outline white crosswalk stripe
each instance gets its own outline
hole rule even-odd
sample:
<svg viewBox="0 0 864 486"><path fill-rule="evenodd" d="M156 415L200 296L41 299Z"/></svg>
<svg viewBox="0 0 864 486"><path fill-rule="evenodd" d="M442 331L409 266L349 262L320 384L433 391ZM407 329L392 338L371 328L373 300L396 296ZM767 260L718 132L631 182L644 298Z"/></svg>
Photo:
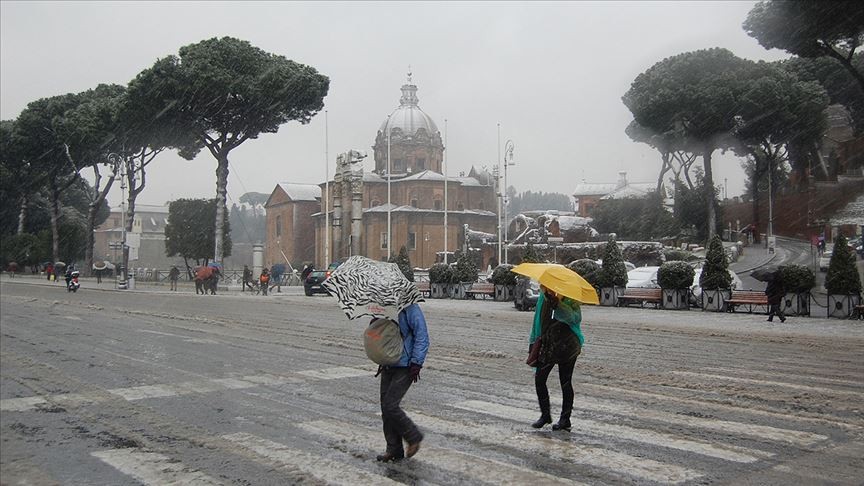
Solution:
<svg viewBox="0 0 864 486"><path fill-rule="evenodd" d="M748 436L754 437L801 446L810 446L828 440L827 436L808 432L785 429L774 427L678 414L629 405L624 403L595 397L575 396L574 401L574 408L578 409L622 415L668 423L678 425L682 425L716 431L731 435ZM528 400L537 400L534 395L520 393L519 396ZM561 400L557 397L552 399L552 404L560 406Z"/></svg>
<svg viewBox="0 0 864 486"><path fill-rule="evenodd" d="M90 454L127 475L146 485L163 486L207 486L224 484L199 471L190 468L178 461L157 453L144 451L132 448L124 448L94 452Z"/></svg>
<svg viewBox="0 0 864 486"><path fill-rule="evenodd" d="M395 485L402 484L385 477L342 462L328 459L314 454L291 448L282 444L246 433L235 433L221 436L226 440L237 444L265 458L278 466L290 466L298 469L328 484L350 486L361 485Z"/></svg>
<svg viewBox="0 0 864 486"><path fill-rule="evenodd" d="M726 375L702 373L685 371L670 371L669 373L681 376L687 376L703 379L709 379L730 381L755 385L777 387L819 393L829 395L835 395L852 396L864 398L864 393L857 391L834 389L801 384L775 381L754 379Z"/></svg>
<svg viewBox="0 0 864 486"><path fill-rule="evenodd" d="M666 464L648 458L638 457L598 447L562 441L531 434L521 433L502 426L488 425L477 425L472 423L451 421L411 410L410 415L422 429L432 430L440 435L453 436L482 443L489 446L498 447L502 446L528 454L532 454L572 464L585 465L607 470L613 474L633 477L638 479L668 484L675 484L701 477L701 473L676 465Z"/></svg>
<svg viewBox="0 0 864 486"><path fill-rule="evenodd" d="M577 486L581 484L568 479L556 477L545 473L481 457L464 452L437 447L424 442L421 447L421 452L411 460L445 470L469 476L479 481L500 485L521 485L525 484L544 485L558 485L565 484ZM372 451L382 448L384 440L381 431L345 423L330 421L329 420L298 424L303 430L339 441L344 441Z"/></svg>
<svg viewBox="0 0 864 486"><path fill-rule="evenodd" d="M675 449L734 462L752 463L765 458L772 457L771 453L736 446L713 444L705 442L681 438L677 436L633 427L611 424L572 417L571 422L575 432L590 435L608 437ZM528 409L472 400L451 405L457 408L523 422L528 424L537 418L537 411Z"/></svg>

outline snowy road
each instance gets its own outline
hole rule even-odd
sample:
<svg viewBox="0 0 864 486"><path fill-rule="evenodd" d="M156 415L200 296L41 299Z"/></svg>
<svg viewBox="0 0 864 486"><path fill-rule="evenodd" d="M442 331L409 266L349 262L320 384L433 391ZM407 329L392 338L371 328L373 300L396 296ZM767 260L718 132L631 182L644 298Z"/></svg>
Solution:
<svg viewBox="0 0 864 486"><path fill-rule="evenodd" d="M383 446L374 366L363 355L359 324L348 323L329 297L282 296L275 298L87 290L71 295L59 288L4 281L0 290L0 434L0 480L4 484L114 485L119 484L614 484L859 484L864 474L864 326L858 321L792 318L785 324L764 322L764 316L591 307L584 310L587 343L573 376L577 395L571 433L533 430L527 425L538 416L531 370L523 364L530 314L515 311L511 304L482 301L430 301L424 305L433 344L419 383L411 388L403 405L427 434L420 455L389 466L374 461ZM554 414L561 398L554 375L550 379Z"/></svg>

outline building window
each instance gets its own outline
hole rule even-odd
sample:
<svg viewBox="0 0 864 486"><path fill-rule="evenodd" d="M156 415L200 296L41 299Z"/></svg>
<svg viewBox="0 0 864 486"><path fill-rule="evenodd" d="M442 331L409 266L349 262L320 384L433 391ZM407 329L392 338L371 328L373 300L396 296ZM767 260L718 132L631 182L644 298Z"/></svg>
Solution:
<svg viewBox="0 0 864 486"><path fill-rule="evenodd" d="M464 204L462 202L458 202L457 205L457 210L462 211L464 210Z"/></svg>
<svg viewBox="0 0 864 486"><path fill-rule="evenodd" d="M405 169L404 163L402 159L395 159L394 158L392 167L394 173L402 173L406 170Z"/></svg>
<svg viewBox="0 0 864 486"><path fill-rule="evenodd" d="M418 202L419 201L415 198L412 198L410 204L411 206L416 208L419 207Z"/></svg>
<svg viewBox="0 0 864 486"><path fill-rule="evenodd" d="M382 232L381 234L380 232L380 249L387 249L388 247L388 241L387 234L386 232Z"/></svg>
<svg viewBox="0 0 864 486"><path fill-rule="evenodd" d="M438 199L435 199L434 202L434 209L437 210L441 210L443 209L443 205L442 200Z"/></svg>
<svg viewBox="0 0 864 486"><path fill-rule="evenodd" d="M478 208L481 210L485 210L485 206L484 201L481 200L478 205Z"/></svg>
<svg viewBox="0 0 864 486"><path fill-rule="evenodd" d="M408 232L407 245L407 249L411 250L415 250L416 248L416 233L412 232Z"/></svg>
<svg viewBox="0 0 864 486"><path fill-rule="evenodd" d="M379 200L372 200L371 205L371 207L376 207L380 205L381 204Z"/></svg>
<svg viewBox="0 0 864 486"><path fill-rule="evenodd" d="M282 233L282 224L281 219L278 215L276 218L275 233L275 237L280 237Z"/></svg>
<svg viewBox="0 0 864 486"><path fill-rule="evenodd" d="M417 172L425 170L425 166L426 160L425 158L417 158L416 161Z"/></svg>

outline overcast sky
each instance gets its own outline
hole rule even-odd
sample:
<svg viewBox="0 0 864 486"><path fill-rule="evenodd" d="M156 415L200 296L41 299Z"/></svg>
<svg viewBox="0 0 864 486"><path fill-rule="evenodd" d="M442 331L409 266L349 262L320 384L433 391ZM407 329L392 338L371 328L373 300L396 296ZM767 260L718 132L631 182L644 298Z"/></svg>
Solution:
<svg viewBox="0 0 864 486"><path fill-rule="evenodd" d="M467 172L472 165L492 167L498 155L496 125L501 123L501 141L514 140L516 165L509 170L508 183L520 190L571 193L578 181L614 182L619 170L627 170L631 181L655 181L660 167L659 155L648 147L631 141L623 131L633 117L620 100L636 76L664 57L699 49L721 46L744 58L772 60L788 57L783 51L766 51L740 27L754 2L694 2L406 3L156 2L0 2L0 117L14 119L30 100L89 89L100 83L125 84L160 57L178 53L179 47L211 37L231 36L247 40L257 47L312 66L331 79L328 98L330 175L338 153L354 148L370 152L379 125L397 105L410 63L421 107L444 131L444 118L448 120L447 145L449 173ZM246 191L271 192L276 182L320 183L325 179L324 112L305 125L290 123L232 151L228 205ZM139 203L160 204L179 197L212 197L215 193L215 161L205 149L193 162L165 152L153 162ZM738 158L715 155L715 183L728 178L729 197L743 191L743 175ZM108 197L113 205L119 204L119 190Z"/></svg>

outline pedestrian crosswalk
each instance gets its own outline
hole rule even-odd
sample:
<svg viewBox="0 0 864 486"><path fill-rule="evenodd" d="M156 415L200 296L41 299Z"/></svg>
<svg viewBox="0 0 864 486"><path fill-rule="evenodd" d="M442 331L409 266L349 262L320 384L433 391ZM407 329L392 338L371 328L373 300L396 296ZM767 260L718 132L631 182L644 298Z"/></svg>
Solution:
<svg viewBox="0 0 864 486"><path fill-rule="evenodd" d="M477 394L422 404L412 401L408 412L426 435L420 455L396 464L378 464L373 458L385 447L378 417L362 406L345 416L286 421L284 427L245 430L243 425L232 424L232 430L211 433L241 458L264 466L278 476L281 471L301 474L313 481L334 485L449 484L575 485L605 483L695 484L717 480L716 469L807 478L806 473L796 474L793 454L828 450L838 445L830 434L816 433L807 417L771 417L769 426L756 411L749 415L722 405L631 390L627 398L609 398L610 386L585 384L575 398L571 433L538 431L528 427L537 417L536 396L515 385L502 383L500 393L480 400ZM100 394L74 394L0 399L3 413L34 410L47 404L87 404L110 400L136 401L228 390L248 391L258 386L279 387L349 379L369 374L368 368L334 367L281 374L242 375L170 384L155 384L106 390ZM225 484L224 475L199 465L190 467L181 452L138 448L99 450L90 454L102 464L145 485L181 484L210 485ZM647 405L642 399L662 402L661 398L680 406L701 403L714 411L707 415L675 413L672 406ZM738 378L743 383L796 388L794 383ZM553 405L560 408L560 397L553 397ZM826 393L848 392L825 388Z"/></svg>

